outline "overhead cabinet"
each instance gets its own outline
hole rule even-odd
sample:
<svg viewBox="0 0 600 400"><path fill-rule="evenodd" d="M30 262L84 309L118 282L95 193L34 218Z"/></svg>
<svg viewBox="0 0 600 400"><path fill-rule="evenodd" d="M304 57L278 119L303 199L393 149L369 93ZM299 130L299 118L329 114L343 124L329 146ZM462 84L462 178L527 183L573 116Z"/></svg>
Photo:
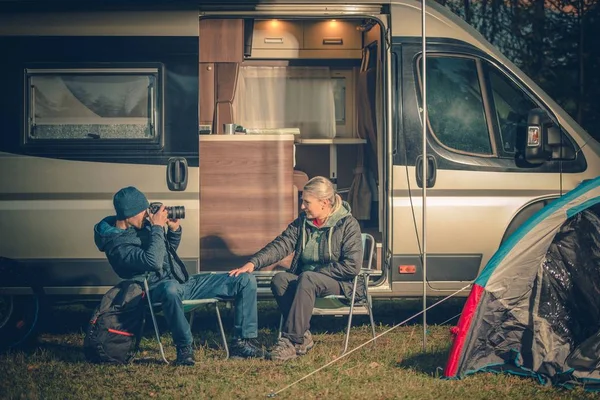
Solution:
<svg viewBox="0 0 600 400"><path fill-rule="evenodd" d="M356 29L358 22L333 20L313 21L289 21L272 19L274 20L256 20L254 26L251 58L283 59L304 58L361 58L362 40L362 33Z"/></svg>
<svg viewBox="0 0 600 400"><path fill-rule="evenodd" d="M323 50L338 50L342 49L347 50L361 50L362 46L362 41L361 32L356 30L357 24L349 21L343 21L331 20L327 21L304 22L304 49Z"/></svg>
<svg viewBox="0 0 600 400"><path fill-rule="evenodd" d="M254 25L253 44L253 49L276 50L300 50L303 46L303 28L301 22L273 20L257 20Z"/></svg>

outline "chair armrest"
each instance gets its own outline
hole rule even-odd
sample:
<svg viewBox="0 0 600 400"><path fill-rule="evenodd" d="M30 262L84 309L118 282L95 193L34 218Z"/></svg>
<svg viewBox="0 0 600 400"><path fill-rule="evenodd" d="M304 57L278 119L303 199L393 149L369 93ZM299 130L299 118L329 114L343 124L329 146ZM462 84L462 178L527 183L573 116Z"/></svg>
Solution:
<svg viewBox="0 0 600 400"><path fill-rule="evenodd" d="M369 275L373 273L374 271L372 269L362 268L361 269L359 273L359 275Z"/></svg>
<svg viewBox="0 0 600 400"><path fill-rule="evenodd" d="M371 275L380 276L382 275L382 271L373 269L361 268L359 275Z"/></svg>

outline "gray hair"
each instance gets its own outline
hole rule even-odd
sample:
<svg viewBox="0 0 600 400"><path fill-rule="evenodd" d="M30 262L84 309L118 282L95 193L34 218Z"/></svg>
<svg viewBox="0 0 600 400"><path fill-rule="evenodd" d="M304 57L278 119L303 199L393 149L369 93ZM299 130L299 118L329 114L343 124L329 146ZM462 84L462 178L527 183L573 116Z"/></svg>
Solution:
<svg viewBox="0 0 600 400"><path fill-rule="evenodd" d="M304 187L303 192L311 195L315 197L319 200L328 200L332 206L332 213L336 212L342 205L342 199L336 192L331 181L323 176L315 176L306 183Z"/></svg>

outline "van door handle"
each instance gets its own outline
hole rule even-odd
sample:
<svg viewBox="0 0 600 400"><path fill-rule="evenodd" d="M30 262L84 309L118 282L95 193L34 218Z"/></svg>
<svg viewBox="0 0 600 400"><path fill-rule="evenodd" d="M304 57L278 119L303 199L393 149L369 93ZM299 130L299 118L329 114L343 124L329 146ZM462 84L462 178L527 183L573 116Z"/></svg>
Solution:
<svg viewBox="0 0 600 400"><path fill-rule="evenodd" d="M166 173L167 183L169 190L174 191L183 191L187 188L188 168L187 160L182 157L173 157L168 160Z"/></svg>
<svg viewBox="0 0 600 400"><path fill-rule="evenodd" d="M437 166L436 159L432 155L428 155L427 158L428 162L427 169L427 188L433 187L435 184L437 172ZM422 174L423 164L423 155L418 155L416 161L416 176L417 184L421 189L423 186L423 178Z"/></svg>

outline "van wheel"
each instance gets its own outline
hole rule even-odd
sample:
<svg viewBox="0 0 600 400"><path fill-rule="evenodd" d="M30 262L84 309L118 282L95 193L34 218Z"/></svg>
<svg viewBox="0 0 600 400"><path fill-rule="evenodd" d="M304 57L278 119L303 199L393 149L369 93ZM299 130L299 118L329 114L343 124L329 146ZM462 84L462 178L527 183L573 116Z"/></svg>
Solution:
<svg viewBox="0 0 600 400"><path fill-rule="evenodd" d="M20 347L31 342L35 338L40 314L40 303L38 295L21 296L5 295L0 295L0 335L3 339L0 342L0 350L6 350Z"/></svg>

